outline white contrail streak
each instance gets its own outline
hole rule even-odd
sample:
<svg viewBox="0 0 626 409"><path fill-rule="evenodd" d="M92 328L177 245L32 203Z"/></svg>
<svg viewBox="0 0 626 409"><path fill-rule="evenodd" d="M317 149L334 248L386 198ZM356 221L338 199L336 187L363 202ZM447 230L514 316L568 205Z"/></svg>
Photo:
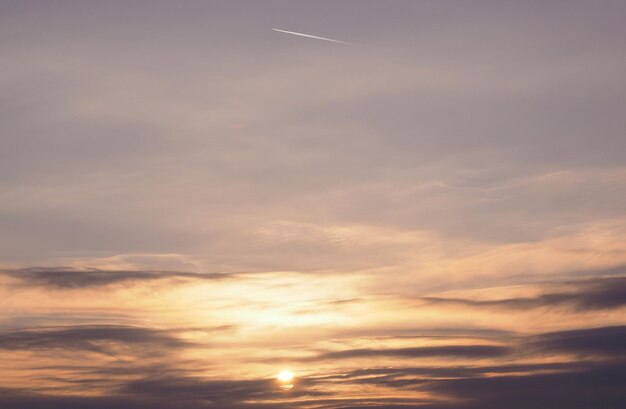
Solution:
<svg viewBox="0 0 626 409"><path fill-rule="evenodd" d="M273 28L272 30L279 32L296 35L314 39L322 40L327 41L344 44L349 45L357 45L352 43L331 39L312 35L294 32L277 29Z"/></svg>

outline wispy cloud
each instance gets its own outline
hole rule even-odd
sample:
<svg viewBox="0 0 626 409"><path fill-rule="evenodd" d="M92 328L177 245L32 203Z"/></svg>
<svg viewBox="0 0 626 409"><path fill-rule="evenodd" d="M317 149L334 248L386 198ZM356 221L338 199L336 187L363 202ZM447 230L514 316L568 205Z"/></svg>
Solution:
<svg viewBox="0 0 626 409"><path fill-rule="evenodd" d="M614 358L626 357L626 326L613 326L609 327L589 328L556 332L539 335L534 338L534 344L538 345L543 350L556 353L572 353L581 355L600 356L608 356Z"/></svg>
<svg viewBox="0 0 626 409"><path fill-rule="evenodd" d="M455 345L453 346L415 347L407 348L377 349L357 349L329 352L320 355L314 359L338 359L388 357L413 358L438 357L449 357L476 358L497 357L509 354L512 351L507 346L483 345Z"/></svg>
<svg viewBox="0 0 626 409"><path fill-rule="evenodd" d="M464 307L474 307L513 309L519 309L569 306L580 311L599 310L626 307L626 277L612 277L604 278L600 278L563 283L570 287L556 292L549 292L531 297L520 297L486 300L444 297L425 297L419 298L429 304L442 305L456 305ZM543 291L547 290L552 286L545 284Z"/></svg>
<svg viewBox="0 0 626 409"><path fill-rule="evenodd" d="M154 347L164 352L170 349L190 346L189 342L181 340L170 331L130 326L96 325L86 326L36 328L32 329L11 330L0 332L0 349L20 351L37 350L50 350L85 351L105 353L109 353L117 346Z"/></svg>
<svg viewBox="0 0 626 409"><path fill-rule="evenodd" d="M56 268L37 268L36 267L10 270L0 270L0 274L17 279L21 285L31 287L41 287L56 290L65 290L91 288L120 284L130 284L140 282L148 282L160 280L180 281L197 280L216 280L235 277L231 274L175 272L161 271L134 271L90 269Z"/></svg>

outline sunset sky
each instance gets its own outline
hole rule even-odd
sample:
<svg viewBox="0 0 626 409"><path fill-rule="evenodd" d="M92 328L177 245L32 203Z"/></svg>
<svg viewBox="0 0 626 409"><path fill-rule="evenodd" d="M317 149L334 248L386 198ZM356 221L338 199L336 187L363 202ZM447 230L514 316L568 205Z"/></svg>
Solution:
<svg viewBox="0 0 626 409"><path fill-rule="evenodd" d="M623 409L626 396L626 1L213 0L57 1L0 0L0 409L377 409ZM273 30L297 32L341 41L332 42Z"/></svg>

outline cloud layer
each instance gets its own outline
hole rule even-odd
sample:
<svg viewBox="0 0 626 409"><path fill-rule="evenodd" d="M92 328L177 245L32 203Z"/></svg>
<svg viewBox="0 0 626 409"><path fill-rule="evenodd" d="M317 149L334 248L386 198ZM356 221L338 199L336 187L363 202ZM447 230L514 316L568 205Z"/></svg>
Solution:
<svg viewBox="0 0 626 409"><path fill-rule="evenodd" d="M178 2L153 0L128 3L0 1L0 36L3 40L0 88L0 407L14 409L420 408L425 409L621 408L624 402L626 277L626 138L626 60L624 50L626 4L613 1L492 2L440 2L339 0L315 2L224 0ZM309 40L272 31L273 26L363 44L363 48ZM281 388L274 376L285 369L295 373L293 389Z"/></svg>

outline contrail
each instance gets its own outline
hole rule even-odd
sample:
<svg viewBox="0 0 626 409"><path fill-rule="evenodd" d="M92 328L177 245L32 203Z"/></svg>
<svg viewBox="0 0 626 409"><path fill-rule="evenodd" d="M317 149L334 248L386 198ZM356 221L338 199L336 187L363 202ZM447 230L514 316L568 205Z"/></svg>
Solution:
<svg viewBox="0 0 626 409"><path fill-rule="evenodd" d="M310 38L321 40L350 45L356 46L358 44L355 44L343 41L327 38L311 35L300 33L282 30L273 28L272 30L279 32L296 35L305 37Z"/></svg>

